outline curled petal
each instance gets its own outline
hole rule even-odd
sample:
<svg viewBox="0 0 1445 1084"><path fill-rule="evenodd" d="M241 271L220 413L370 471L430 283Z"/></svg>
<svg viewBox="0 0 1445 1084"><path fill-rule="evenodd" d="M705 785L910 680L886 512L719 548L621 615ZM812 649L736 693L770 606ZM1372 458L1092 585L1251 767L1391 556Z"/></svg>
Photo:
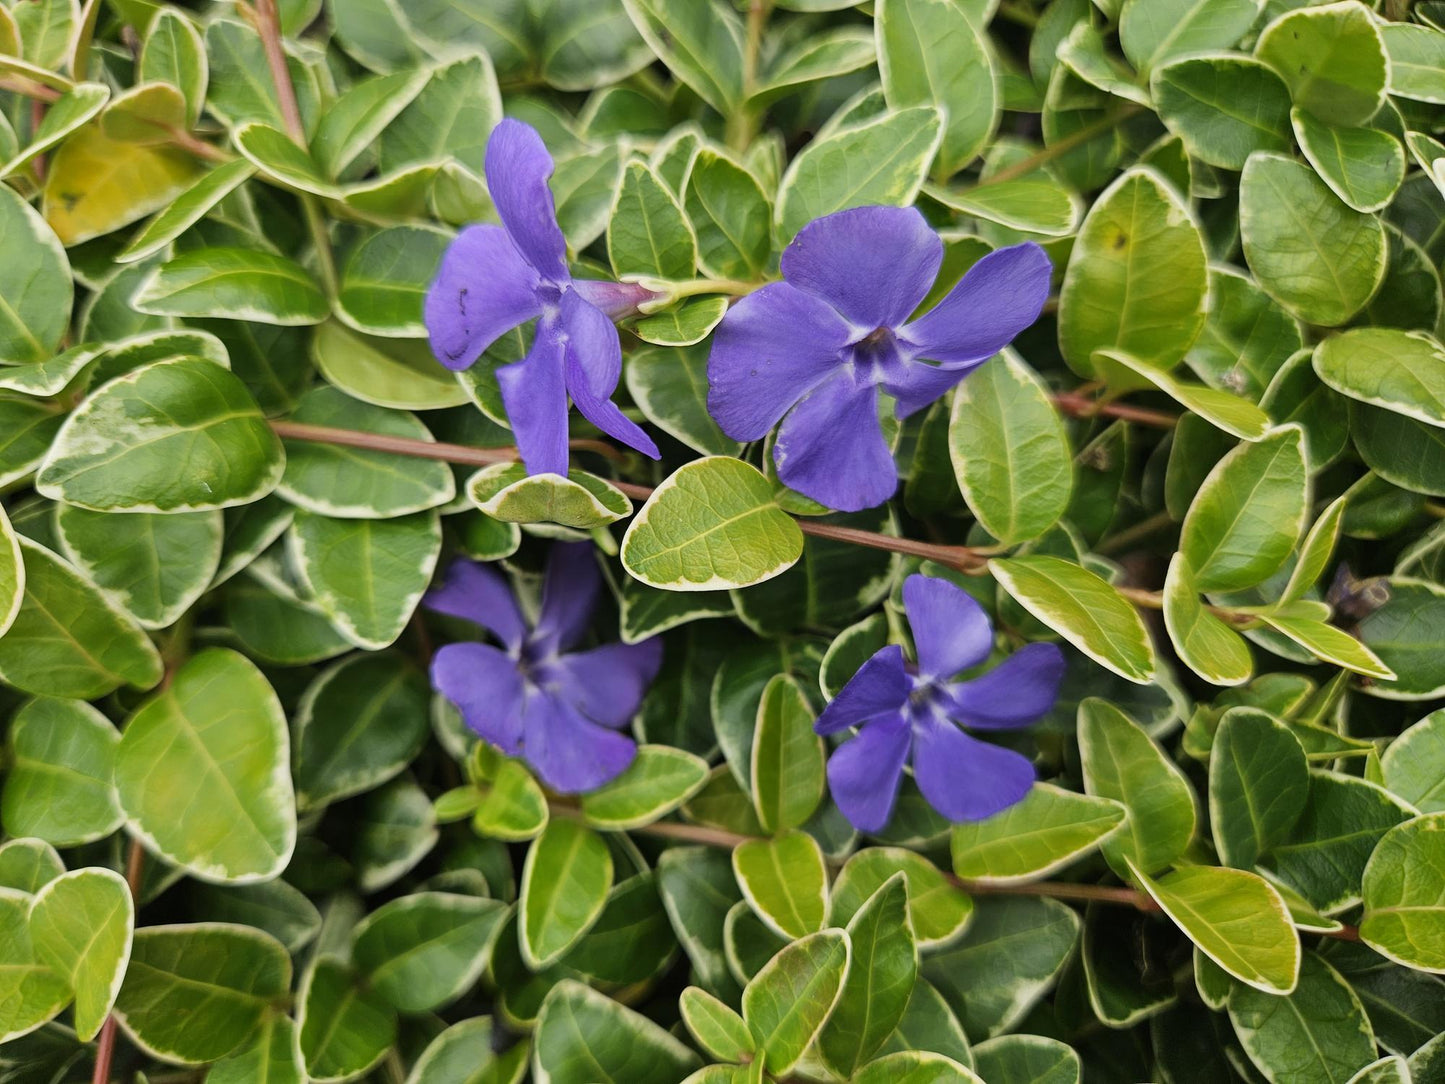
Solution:
<svg viewBox="0 0 1445 1084"><path fill-rule="evenodd" d="M428 591L422 603L428 609L474 622L491 632L510 650L516 651L525 639L527 629L509 584L500 574L473 561L458 558L449 566L441 584Z"/></svg>
<svg viewBox="0 0 1445 1084"><path fill-rule="evenodd" d="M862 333L902 324L927 294L937 276L943 253L942 241L914 207L866 206L845 210L816 219L803 228L781 256L781 270L787 282L831 304Z"/></svg>
<svg viewBox="0 0 1445 1084"><path fill-rule="evenodd" d="M951 712L956 721L967 727L989 729L1021 727L1033 722L1053 708L1066 667L1064 655L1057 645L1049 643L1030 643L979 678L953 686L950 690Z"/></svg>
<svg viewBox="0 0 1445 1084"><path fill-rule="evenodd" d="M914 776L923 795L940 814L952 821L975 821L985 819L1021 801L1027 794L1035 779L1033 764L1021 754L970 737L948 721L930 716L915 723L913 753Z"/></svg>
<svg viewBox="0 0 1445 1084"><path fill-rule="evenodd" d="M980 604L961 588L944 579L915 574L907 578L903 586L904 603L914 638L920 671L925 677L946 678L986 660L992 645L992 630L990 620Z"/></svg>
<svg viewBox="0 0 1445 1084"><path fill-rule="evenodd" d="M580 793L596 789L622 773L635 758L636 746L630 738L589 721L562 698L532 687L527 691L524 715L524 756L550 788L561 793Z"/></svg>
<svg viewBox="0 0 1445 1084"><path fill-rule="evenodd" d="M921 356L947 365L966 365L990 358L1036 320L1047 298L1052 264L1039 244L1028 242L994 251L979 260L931 311L900 329L899 336L913 346Z"/></svg>
<svg viewBox="0 0 1445 1084"><path fill-rule="evenodd" d="M509 755L516 755L523 746L524 685L515 660L496 648L477 643L456 643L441 647L432 658L431 675L434 688L456 706L468 728Z"/></svg>
<svg viewBox="0 0 1445 1084"><path fill-rule="evenodd" d="M555 284L566 283L569 279L566 261L566 243L557 221L554 200L547 183L555 166L537 130L522 122L507 117L498 124L489 137L484 164L488 189L499 216L516 248L543 278Z"/></svg>
<svg viewBox="0 0 1445 1084"><path fill-rule="evenodd" d="M900 367L897 375L890 374L883 382L884 389L896 399L895 414L900 420L930 405L965 378L975 366L945 368L920 360L909 360Z"/></svg>
<svg viewBox="0 0 1445 1084"><path fill-rule="evenodd" d="M574 279L571 286L585 300L600 310L610 319L614 320L635 313L640 305L661 295L636 283L580 279Z"/></svg>
<svg viewBox="0 0 1445 1084"><path fill-rule="evenodd" d="M838 511L857 511L879 505L891 497L897 487L897 469L879 423L876 385L858 385L846 370L821 384L786 416L773 449L780 479L789 487Z"/></svg>
<svg viewBox="0 0 1445 1084"><path fill-rule="evenodd" d="M568 469L568 402L564 372L565 344L556 324L544 318L538 321L532 347L523 359L498 369L497 376L504 404L521 456L529 474L554 473L565 477Z"/></svg>
<svg viewBox="0 0 1445 1084"><path fill-rule="evenodd" d="M785 283L772 283L750 294L730 308L715 332L708 365L708 411L730 438L743 441L761 439L775 426L791 406L841 367L840 353L852 334L846 322L826 303Z"/></svg>
<svg viewBox="0 0 1445 1084"><path fill-rule="evenodd" d="M591 542L555 543L551 549L544 579L541 606L532 640L538 653L545 656L567 651L583 637L602 586L602 578Z"/></svg>
<svg viewBox="0 0 1445 1084"><path fill-rule="evenodd" d="M621 373L621 351L618 333L610 319L573 289L564 293L561 303L561 323L566 334L565 373L566 386L580 413L605 433L655 459L661 457L656 445L639 426L626 417L610 398L616 387Z"/></svg>
<svg viewBox="0 0 1445 1084"><path fill-rule="evenodd" d="M815 733L827 735L887 713L895 712L907 701L911 687L904 663L902 648L896 644L885 646L868 659L824 709L815 723Z"/></svg>
<svg viewBox="0 0 1445 1084"><path fill-rule="evenodd" d="M470 367L499 336L539 314L542 309L536 293L538 274L522 256L502 228L491 225L476 225L463 230L445 251L437 275L426 294L424 314L433 352L444 366L458 371Z"/></svg>
<svg viewBox="0 0 1445 1084"><path fill-rule="evenodd" d="M591 721L612 728L626 727L635 715L662 662L662 640L655 637L636 644L609 644L589 651L562 656L555 664L560 676L558 692Z"/></svg>
<svg viewBox="0 0 1445 1084"><path fill-rule="evenodd" d="M877 832L887 823L896 799L911 742L910 725L901 714L895 713L872 721L834 751L826 766L830 792L842 813L855 828L865 832Z"/></svg>

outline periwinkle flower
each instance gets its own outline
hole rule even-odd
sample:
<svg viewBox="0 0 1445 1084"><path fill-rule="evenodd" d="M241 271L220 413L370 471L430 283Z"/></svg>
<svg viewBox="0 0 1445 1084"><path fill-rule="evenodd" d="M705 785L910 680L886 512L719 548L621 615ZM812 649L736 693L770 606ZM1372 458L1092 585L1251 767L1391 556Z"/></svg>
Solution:
<svg viewBox="0 0 1445 1084"><path fill-rule="evenodd" d="M729 437L743 441L760 439L782 421L773 451L780 479L790 487L836 510L855 511L881 504L897 489L897 471L879 419L878 389L894 396L899 419L928 406L1035 321L1047 297L1051 264L1039 245L1027 243L1000 249L981 258L938 304L917 320L908 319L934 285L943 257L943 243L915 208L868 206L838 212L815 220L801 230L780 258L784 282L768 284L731 307L716 331L708 367L710 413Z"/></svg>
<svg viewBox="0 0 1445 1084"><path fill-rule="evenodd" d="M1017 728L1031 723L1053 708L1066 665L1057 645L1033 642L978 678L956 683L950 678L985 661L992 647L992 626L986 613L972 597L949 581L916 574L904 581L903 597L916 648L917 664L908 664L899 645L883 647L871 657L821 713L814 729L823 736L857 726L859 732L834 751L826 767L832 797L847 819L861 831L878 831L888 822L910 753L916 784L932 806L952 822L982 820L1022 800L1036 778L1031 761L1019 753L973 738L957 726L981 730Z"/></svg>
<svg viewBox="0 0 1445 1084"><path fill-rule="evenodd" d="M429 592L423 602L429 609L471 621L491 632L503 645L502 649L476 641L449 644L436 651L431 670L433 686L458 708L467 727L508 755L523 757L551 789L564 793L583 793L605 784L626 769L635 757L635 743L622 732L634 716L662 661L662 643L656 637L636 644L611 644L581 652L571 651L585 633L603 583L590 542L554 544L545 575L540 610L535 625L528 625L504 577L480 564L460 558L451 565L442 584Z"/></svg>
<svg viewBox="0 0 1445 1084"><path fill-rule="evenodd" d="M496 371L503 401L525 466L530 474L568 473L568 395L585 418L608 435L656 459L659 455L655 443L610 400L621 376L621 342L610 317L653 295L648 290L627 284L573 279L568 268L565 243L548 183L554 164L536 130L522 122L504 118L490 135L484 164L488 187L502 225L473 225L462 231L447 249L425 301L425 319L435 356L451 370L468 369L500 336L530 320L537 320L532 346L525 357Z"/></svg>

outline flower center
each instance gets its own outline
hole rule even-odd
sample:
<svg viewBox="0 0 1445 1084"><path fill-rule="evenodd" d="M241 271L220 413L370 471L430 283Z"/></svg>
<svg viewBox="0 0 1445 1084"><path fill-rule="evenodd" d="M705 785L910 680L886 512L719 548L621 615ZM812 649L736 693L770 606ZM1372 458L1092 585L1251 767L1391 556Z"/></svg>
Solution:
<svg viewBox="0 0 1445 1084"><path fill-rule="evenodd" d="M844 357L851 366L855 380L861 385L878 384L889 378L900 376L904 363L895 334L891 328L881 325L844 349Z"/></svg>

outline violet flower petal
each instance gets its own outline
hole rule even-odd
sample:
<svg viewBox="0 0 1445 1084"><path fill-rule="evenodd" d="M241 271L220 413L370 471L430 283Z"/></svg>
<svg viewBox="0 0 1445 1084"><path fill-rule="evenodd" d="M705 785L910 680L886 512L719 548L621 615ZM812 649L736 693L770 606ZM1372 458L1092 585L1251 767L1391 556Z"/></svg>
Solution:
<svg viewBox="0 0 1445 1084"><path fill-rule="evenodd" d="M887 823L896 799L911 742L911 730L908 722L899 712L872 721L834 751L827 764L829 787L833 799L847 820L860 831L876 832Z"/></svg>
<svg viewBox="0 0 1445 1084"><path fill-rule="evenodd" d="M824 709L815 722L814 729L817 734L828 735L888 713L895 712L907 702L912 687L905 669L902 647L892 644L882 648L869 658Z"/></svg>
<svg viewBox="0 0 1445 1084"><path fill-rule="evenodd" d="M456 706L468 728L509 755L515 755L522 750L524 685L515 660L500 650L485 644L464 642L442 646L434 655L431 666L431 679L434 688Z"/></svg>
<svg viewBox="0 0 1445 1084"><path fill-rule="evenodd" d="M913 767L915 779L925 798L943 816L954 822L982 820L1022 800L1035 780L1033 764L1019 753L972 738L948 721L931 715L914 723Z"/></svg>
<svg viewBox="0 0 1445 1084"><path fill-rule="evenodd" d="M555 543L551 549L543 583L541 607L530 642L538 654L545 657L566 651L583 638L602 587L602 577L591 542Z"/></svg>
<svg viewBox="0 0 1445 1084"><path fill-rule="evenodd" d="M771 283L745 297L731 307L715 331L708 366L708 411L727 435L737 441L757 440L765 436L794 404L842 366L839 353L852 337L849 326L828 304L785 283Z"/></svg>
<svg viewBox="0 0 1445 1084"><path fill-rule="evenodd" d="M898 419L903 419L930 405L965 378L977 366L962 366L954 368L944 368L919 360L912 360L903 364L900 376L884 378L883 388L896 399L895 414Z"/></svg>
<svg viewBox="0 0 1445 1084"><path fill-rule="evenodd" d="M974 264L954 288L929 312L900 329L899 337L916 348L919 356L950 365L963 365L980 362L994 355L1037 319L1047 298L1052 264L1039 244L1028 242L993 251Z"/></svg>
<svg viewBox="0 0 1445 1084"><path fill-rule="evenodd" d="M447 568L442 583L428 591L423 599L423 605L428 609L473 622L494 634L513 653L519 649L527 633L527 626L518 608L510 586L502 576L481 564L465 559L456 559Z"/></svg>
<svg viewBox="0 0 1445 1084"><path fill-rule="evenodd" d="M774 457L780 479L789 487L838 511L857 511L879 505L891 497L897 487L897 470L878 418L876 385L857 385L848 371L840 371L805 397L784 419L774 446Z"/></svg>
<svg viewBox="0 0 1445 1084"><path fill-rule="evenodd" d="M536 271L523 257L502 228L494 225L474 225L462 231L448 247L426 296L424 317L434 355L446 367L457 371L469 368L498 337L542 312L536 292L539 280Z"/></svg>
<svg viewBox="0 0 1445 1084"><path fill-rule="evenodd" d="M545 317L538 320L532 346L525 358L497 370L497 377L507 415L527 472L532 475L551 473L565 477L568 470L568 403L564 373L564 343L558 327Z"/></svg>
<svg viewBox="0 0 1445 1084"><path fill-rule="evenodd" d="M544 279L558 286L569 281L566 259L566 243L557 221L553 197L547 183L553 171L553 161L536 129L522 122L507 117L496 126L489 137L484 164L488 189L499 216L516 248Z"/></svg>
<svg viewBox="0 0 1445 1084"><path fill-rule="evenodd" d="M906 579L903 586L904 605L913 634L920 671L926 677L944 679L984 661L992 648L992 630L990 620L980 604L961 588L943 579L914 573Z"/></svg>
<svg viewBox="0 0 1445 1084"><path fill-rule="evenodd" d="M565 357L565 384L580 413L606 434L655 459L660 458L660 453L652 439L635 423L626 417L610 398L617 386L621 371L621 346L616 328L606 316L574 290L567 290L561 301L561 324L566 334Z"/></svg>
<svg viewBox="0 0 1445 1084"><path fill-rule="evenodd" d="M628 737L588 721L573 707L558 696L533 688L528 690L524 712L524 755L549 787L561 793L579 793L593 790L616 777L630 765L636 753L635 743Z"/></svg>
<svg viewBox="0 0 1445 1084"><path fill-rule="evenodd" d="M902 325L927 294L937 276L943 254L942 241L915 207L864 206L838 212L816 219L803 228L781 256L780 267L787 282L828 302L864 334L878 328Z"/></svg>
<svg viewBox="0 0 1445 1084"><path fill-rule="evenodd" d="M557 692L592 722L614 729L627 726L636 714L662 663L662 639L654 637L636 644L613 643L584 652L562 656L554 665L558 674Z"/></svg>
<svg viewBox="0 0 1445 1084"><path fill-rule="evenodd" d="M1063 654L1056 644L1049 643L1032 643L1025 646L983 676L950 687L951 713L956 721L970 728L990 729L1022 727L1037 720L1054 706L1066 666Z"/></svg>

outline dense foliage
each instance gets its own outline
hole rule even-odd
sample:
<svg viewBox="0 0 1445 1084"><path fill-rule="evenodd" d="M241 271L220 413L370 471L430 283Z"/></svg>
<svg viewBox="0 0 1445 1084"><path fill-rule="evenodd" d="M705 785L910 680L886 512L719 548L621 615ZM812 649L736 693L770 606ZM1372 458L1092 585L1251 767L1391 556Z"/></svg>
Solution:
<svg viewBox="0 0 1445 1084"><path fill-rule="evenodd" d="M357 0L0 0L0 677L5 723L0 826L0 1080L444 1084L1079 1083L1443 1084L1445 1053L1445 708L1445 528L1445 144L1445 2L1415 0Z"/></svg>

